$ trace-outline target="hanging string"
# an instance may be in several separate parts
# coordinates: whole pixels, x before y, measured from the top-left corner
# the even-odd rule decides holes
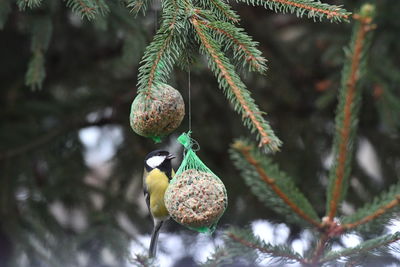
[[[188,101],[189,99],[188,104],[188,117],[189,129],[190,133],[192,129],[191,114],[191,77],[190,68],[189,66],[188,75]]]
[[[179,140],[179,138],[186,138],[184,142],[185,144],[186,142],[185,148],[183,152],[184,157],[185,155],[187,150],[191,150],[195,152],[199,150],[200,150],[200,146],[198,142],[195,139],[191,138],[192,127],[191,108],[191,75],[190,68],[189,66],[188,73],[188,129],[189,127],[188,133],[180,135],[182,136],[177,139]],[[183,137],[183,136],[185,136],[187,137]]]

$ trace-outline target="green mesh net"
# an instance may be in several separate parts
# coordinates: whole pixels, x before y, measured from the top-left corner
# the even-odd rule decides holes
[[[134,132],[142,136],[151,138],[157,143],[161,141],[161,137],[168,135],[180,125],[185,113],[184,101],[179,91],[166,84],[161,83],[151,88],[149,95],[143,93],[139,93],[134,100],[131,106],[130,119],[130,124]]]
[[[186,152],[183,160],[175,175],[171,181],[164,198],[165,203],[170,215],[174,220],[190,229],[203,233],[213,233],[220,218],[223,214],[227,206],[227,193],[224,185],[220,179],[204,164],[196,154],[192,147],[193,143],[189,132],[181,135],[178,140],[184,147]]]

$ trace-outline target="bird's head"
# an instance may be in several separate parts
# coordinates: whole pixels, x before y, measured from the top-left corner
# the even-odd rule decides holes
[[[160,150],[157,150],[150,152],[145,158],[144,164],[147,171],[151,171],[152,169],[157,168],[161,170],[170,170],[171,168],[171,160],[176,157],[175,156],[167,151]]]

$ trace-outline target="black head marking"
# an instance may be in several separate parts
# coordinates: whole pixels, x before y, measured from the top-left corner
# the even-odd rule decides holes
[[[166,173],[169,179],[171,179],[171,173],[172,171],[171,160],[175,157],[167,151],[163,150],[157,150],[150,152],[145,158],[144,165],[147,171],[149,172],[155,168],[156,168]],[[159,157],[160,162],[154,162],[158,165],[156,166],[150,166],[148,160],[154,157]]]

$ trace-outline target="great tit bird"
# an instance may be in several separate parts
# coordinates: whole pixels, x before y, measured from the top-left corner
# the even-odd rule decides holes
[[[169,219],[169,215],[164,203],[164,195],[170,181],[175,174],[171,164],[171,160],[176,157],[167,151],[160,150],[156,150],[149,153],[146,157],[144,163],[145,169],[144,167],[143,183],[145,200],[154,222],[154,226],[151,238],[149,253],[149,257],[153,257],[156,255],[157,243],[159,232],[164,222]]]

